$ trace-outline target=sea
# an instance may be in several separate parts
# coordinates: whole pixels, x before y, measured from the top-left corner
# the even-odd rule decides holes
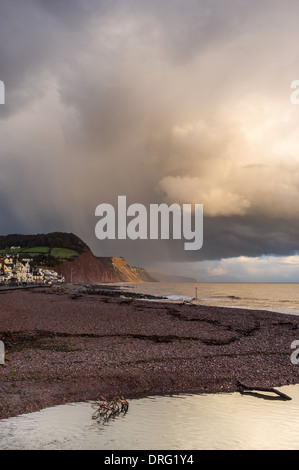
[[[196,304],[259,310],[265,310],[297,315],[299,314],[299,284],[295,283],[160,283],[131,284],[124,284],[120,287],[126,291],[165,297],[165,300],[169,302],[191,302]]]
[[[228,393],[197,395],[154,396],[130,400],[128,412],[105,423],[93,419],[94,405],[90,402],[66,404],[0,421],[0,450],[101,450],[111,457],[111,451],[154,450],[179,452],[189,450],[195,451],[206,450],[299,450],[299,385],[291,385],[278,388],[293,399],[285,402],[272,394],[242,395],[238,393]]]
[[[66,404],[11,418],[0,421],[0,450],[100,450],[104,451],[161,450],[175,451],[192,450],[299,450],[299,385],[288,385],[277,389],[292,397],[291,401],[285,401],[276,395],[269,393],[231,393],[179,395],[171,396],[151,396],[130,400],[128,412],[105,422],[93,419],[94,404],[90,402]],[[124,291],[165,297],[165,302],[181,302],[247,309],[275,311],[284,314],[299,315],[299,284],[209,283],[146,283],[144,284],[123,284],[119,287]],[[143,301],[155,302],[155,299]]]

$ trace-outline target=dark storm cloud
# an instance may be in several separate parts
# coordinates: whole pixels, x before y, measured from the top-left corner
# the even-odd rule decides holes
[[[286,220],[275,220],[267,221],[254,218],[245,221],[234,218],[204,218],[204,240],[203,247],[198,251],[184,251],[183,240],[159,241],[150,240],[124,241],[113,240],[102,242],[91,239],[90,245],[102,256],[106,254],[110,256],[125,256],[128,252],[134,265],[142,258],[144,264],[151,266],[158,262],[171,260],[180,262],[189,261],[196,261],[215,260],[223,258],[232,258],[238,256],[258,257],[264,255],[286,256],[299,251],[298,237],[299,227],[299,222],[291,222],[286,226]]]
[[[0,233],[60,230],[73,231],[83,238],[100,255],[123,255],[134,264],[145,264],[153,259],[180,260],[213,259],[243,255],[289,254],[297,250],[298,227],[298,110],[289,103],[289,82],[297,78],[298,6],[294,1],[281,2],[234,0],[113,1],[77,0],[54,1],[38,0],[1,1],[0,27],[0,79],[5,82],[7,93],[5,106],[0,107],[1,214]],[[164,202],[205,203],[204,246],[199,252],[184,252],[181,242],[127,241],[98,241],[95,237],[95,207],[102,202],[116,203],[118,195],[127,194],[128,201],[146,204]]]

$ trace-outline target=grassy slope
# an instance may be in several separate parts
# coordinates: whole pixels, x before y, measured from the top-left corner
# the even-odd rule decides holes
[[[25,249],[10,249],[6,250],[4,249],[0,250],[0,253],[13,254],[18,254],[23,257],[24,255],[33,257],[41,255],[46,255],[50,254],[52,256],[56,258],[68,258],[73,256],[77,256],[80,254],[76,251],[65,248],[54,248],[50,249],[50,247],[43,246],[34,247]]]
[[[50,254],[55,257],[62,258],[68,258],[74,256],[78,256],[79,254],[77,251],[68,249],[66,248],[52,248],[51,252]]]

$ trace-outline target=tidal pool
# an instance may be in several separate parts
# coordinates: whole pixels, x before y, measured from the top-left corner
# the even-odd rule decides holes
[[[65,450],[99,450],[188,450],[263,449],[278,450],[286,449],[295,450],[299,449],[299,385],[278,388],[283,392],[292,397],[292,401],[284,401],[274,395],[229,393],[200,395],[184,395],[160,397],[152,397],[130,400],[128,413],[115,418],[105,424],[91,419],[94,412],[91,402],[63,405],[0,421],[0,449]]]

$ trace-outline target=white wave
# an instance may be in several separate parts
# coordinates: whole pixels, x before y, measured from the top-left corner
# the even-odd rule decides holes
[[[169,295],[171,296],[167,296],[165,297],[169,300],[173,300],[177,301],[175,300],[190,301],[194,299],[190,297],[179,296],[173,295]]]

